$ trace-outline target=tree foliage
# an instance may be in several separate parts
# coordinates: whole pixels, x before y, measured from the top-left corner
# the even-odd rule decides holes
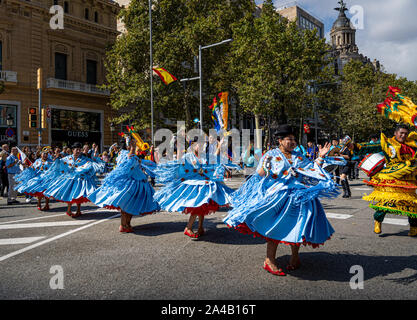
[[[167,0],[153,1],[152,13],[153,23],[153,65],[165,68],[179,79],[199,76],[193,71],[194,57],[198,56],[199,45],[209,45],[232,37],[231,25],[256,9],[252,0],[231,1]],[[117,120],[117,123],[131,118],[142,128],[150,127],[150,102],[149,9],[147,0],[133,0],[127,9],[121,10],[120,18],[125,25],[127,32],[121,35],[112,49],[108,52],[106,65],[108,72],[107,78],[108,82],[107,88],[111,90],[111,106],[123,114]],[[154,99],[155,121],[166,118],[185,120],[189,127],[193,118],[199,116],[198,81],[187,82],[185,87],[178,81],[166,86],[155,76],[154,87]],[[203,50],[202,66],[204,98],[203,102],[204,118],[206,124],[209,112],[208,106],[216,93],[230,89],[231,81],[228,72],[227,59],[231,46],[224,45]]]
[[[395,74],[388,73],[381,70],[375,71],[372,66],[353,59],[344,68],[340,91],[339,100],[340,109],[337,115],[337,121],[344,133],[354,136],[357,141],[361,140],[366,141],[371,133],[387,132],[392,133],[395,122],[389,120],[378,114],[376,106],[384,100],[389,86],[399,87],[402,91],[402,93],[417,102],[417,82],[410,81],[403,77],[399,77]]]
[[[309,104],[310,96],[307,89],[309,83],[319,77],[326,62],[326,54],[327,48],[324,39],[319,39],[315,30],[300,30],[295,22],[290,22],[278,14],[274,8],[271,0],[264,2],[261,13],[259,18],[252,17],[234,25],[233,32],[235,40],[232,45],[231,72],[236,75],[234,82],[243,110],[255,114],[287,116],[299,118],[301,114],[305,112]]]

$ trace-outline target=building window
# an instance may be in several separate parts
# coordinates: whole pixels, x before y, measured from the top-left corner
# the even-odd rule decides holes
[[[16,144],[18,140],[17,137],[18,130],[17,129],[17,105],[9,105],[3,104],[5,105],[0,105],[0,143]],[[8,124],[8,118],[12,118],[13,122]]]
[[[54,0],[53,3],[53,5],[58,5],[58,0]]]
[[[64,13],[69,13],[69,5],[68,1],[65,1],[64,4]]]
[[[67,55],[65,54],[59,53],[55,53],[55,78],[58,79],[63,80],[67,80]]]
[[[2,70],[2,41],[0,41],[0,70]]]
[[[87,84],[91,84],[96,85],[97,83],[97,62],[93,60],[87,60]]]
[[[94,20],[97,24],[98,22],[98,14],[97,10],[94,14]]]
[[[86,8],[85,9],[84,15],[86,20],[89,20],[89,10],[90,9]]]

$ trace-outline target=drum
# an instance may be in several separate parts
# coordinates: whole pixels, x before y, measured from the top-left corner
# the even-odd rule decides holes
[[[383,169],[386,160],[385,159],[384,155],[381,153],[373,153],[375,154],[370,154],[363,159],[359,164],[359,168],[366,173],[368,177],[371,177],[376,174]]]

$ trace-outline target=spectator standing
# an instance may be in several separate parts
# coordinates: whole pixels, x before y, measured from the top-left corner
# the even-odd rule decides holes
[[[90,158],[90,152],[89,154],[90,149],[89,145],[87,143],[83,146],[81,154],[89,158]]]
[[[7,157],[6,164],[8,175],[9,188],[8,189],[8,198],[7,205],[16,204],[20,203],[20,202],[16,200],[17,195],[17,191],[14,190],[16,183],[14,179],[15,175],[20,173],[21,171],[19,166],[21,162],[18,158],[18,150],[15,146],[11,150],[11,154]]]
[[[8,155],[7,151],[3,150],[0,154],[0,167],[1,187],[1,197],[4,197],[4,193],[5,189],[9,190],[8,176],[6,162]]]
[[[307,152],[307,156],[310,161],[314,161],[317,157],[318,148],[312,143],[314,142],[309,141],[308,143]]]
[[[7,154],[8,157],[9,155],[9,151],[10,153],[9,149],[9,145],[7,144],[3,144],[2,146],[2,150],[6,152]]]

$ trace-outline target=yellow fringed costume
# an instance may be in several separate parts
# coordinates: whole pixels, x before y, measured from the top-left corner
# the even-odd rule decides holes
[[[366,195],[362,198],[367,201],[371,201],[370,207],[374,209],[375,228],[374,233],[381,233],[381,224],[386,213],[392,214],[408,216],[410,223],[410,235],[414,236],[417,235],[417,226],[411,226],[417,222],[417,183],[416,179],[417,175],[417,132],[410,132],[406,140],[403,144],[396,140],[395,136],[391,138],[387,138],[382,132],[381,137],[381,148],[385,158],[385,168],[380,171],[371,177],[370,181],[364,181],[375,189],[370,195]],[[391,119],[397,122],[401,122],[416,126],[415,121],[417,114],[417,106],[413,104],[409,98],[400,95],[401,91],[397,88],[390,87],[388,93],[392,94],[393,98],[389,97],[385,100],[383,104],[378,105],[378,111],[386,117]]]
[[[374,210],[383,211],[387,213],[400,214],[417,218],[417,196],[416,192],[417,188],[416,178],[417,174],[417,153],[411,154],[401,154],[401,143],[397,142],[395,138],[388,138],[383,134],[381,134],[381,146],[386,158],[386,167],[372,177],[370,181],[364,181],[369,185],[374,186],[374,191],[369,195],[362,198],[367,201],[377,202],[370,205]],[[406,142],[407,146],[416,148],[417,133],[411,132]]]

